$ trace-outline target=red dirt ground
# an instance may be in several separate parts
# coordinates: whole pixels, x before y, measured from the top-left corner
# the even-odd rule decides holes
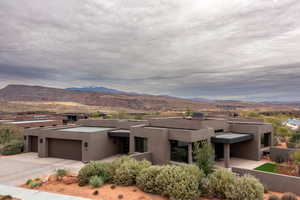
[[[38,190],[43,191],[63,194],[67,195],[83,197],[88,198],[95,200],[115,200],[119,199],[126,200],[169,200],[166,198],[156,195],[145,193],[137,188],[133,186],[125,187],[121,186],[117,186],[113,189],[112,185],[105,185],[99,188],[95,189],[88,186],[81,187],[77,184],[73,184],[67,185],[61,182],[57,181],[53,181],[51,182],[47,182],[37,189]],[[199,200],[220,200],[215,198],[206,198],[200,197]],[[93,195],[93,192],[97,190],[99,195]],[[270,193],[265,195],[265,200],[267,200]],[[276,193],[272,192],[273,194],[277,194],[279,196],[283,195],[280,193]],[[25,184],[20,187],[28,188]],[[118,197],[122,195],[122,199]],[[298,199],[300,200],[300,196]]]

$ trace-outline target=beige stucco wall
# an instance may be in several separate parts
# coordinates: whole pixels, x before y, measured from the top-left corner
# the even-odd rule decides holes
[[[142,137],[147,138],[148,145],[148,152],[152,152],[152,162],[155,164],[165,164],[169,162],[170,158],[170,146],[168,138],[168,131],[167,129],[155,128],[131,127],[130,139],[130,153],[135,153],[134,137]]]

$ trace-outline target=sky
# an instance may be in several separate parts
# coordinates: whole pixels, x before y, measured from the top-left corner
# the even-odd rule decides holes
[[[213,99],[223,99],[261,101],[299,101],[300,67],[300,0],[215,0],[204,1],[190,0],[70,0],[53,0],[49,1],[33,0],[0,0],[0,88],[10,84],[19,84],[38,85],[61,88],[91,86],[103,86],[133,92],[170,95],[181,97],[199,97]]]

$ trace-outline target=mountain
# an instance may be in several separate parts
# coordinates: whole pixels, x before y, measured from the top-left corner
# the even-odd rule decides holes
[[[9,85],[4,88],[0,90],[0,101],[51,101],[70,102],[74,102],[86,105],[95,106],[99,106],[107,108],[122,109],[126,109],[148,111],[163,111],[186,110],[187,107],[197,110],[202,109],[216,108],[214,104],[212,104],[205,102],[198,102],[190,100],[171,97],[164,96],[144,95],[143,94],[137,95],[132,95],[124,93],[120,94],[113,94],[108,92],[98,91],[87,91],[67,89],[62,89],[38,86],[16,85]]]
[[[86,91],[101,92],[115,94],[126,94],[126,92],[114,89],[103,87],[83,87],[75,88],[77,87],[74,87],[70,88],[65,88],[68,90],[82,91]]]

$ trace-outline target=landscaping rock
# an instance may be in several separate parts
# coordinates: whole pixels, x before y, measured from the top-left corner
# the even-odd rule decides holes
[[[71,175],[67,175],[69,176],[64,176],[62,179],[62,181],[63,183],[68,185],[71,184],[77,183],[77,176]]]
[[[52,174],[54,175],[50,175],[48,178],[49,183],[50,182],[54,182],[58,180],[58,176],[56,174]]]

